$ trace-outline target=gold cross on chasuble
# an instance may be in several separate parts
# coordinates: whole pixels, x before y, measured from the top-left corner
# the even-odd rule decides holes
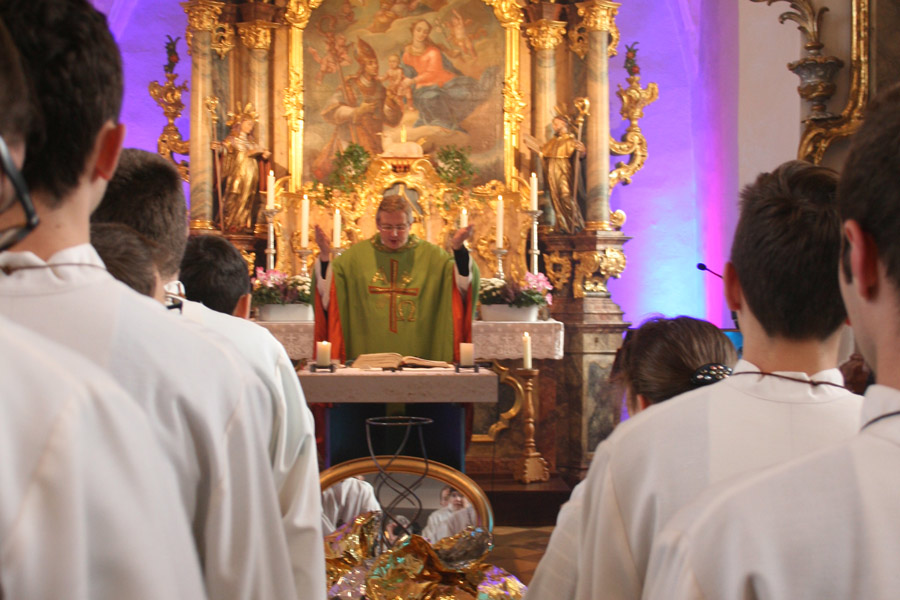
[[[398,320],[398,308],[397,306],[398,296],[418,296],[419,292],[419,288],[398,287],[398,280],[399,262],[394,259],[390,259],[390,281],[386,287],[380,287],[373,285],[368,285],[368,290],[370,294],[380,295],[385,294],[389,294],[389,323],[390,331],[394,333],[398,332],[397,324]]]

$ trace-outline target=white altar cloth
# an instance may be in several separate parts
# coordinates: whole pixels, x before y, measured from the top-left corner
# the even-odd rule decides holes
[[[523,352],[522,334],[527,331],[532,339],[533,359],[563,359],[564,323],[554,320],[529,322],[501,322],[473,321],[473,340],[475,355],[478,360],[505,359],[521,359]],[[314,351],[314,324],[310,322],[265,322],[261,321],[257,323],[268,329],[284,346],[291,360],[312,360]]]

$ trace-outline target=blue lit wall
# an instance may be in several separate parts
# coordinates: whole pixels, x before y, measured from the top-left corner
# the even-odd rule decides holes
[[[611,85],[625,84],[624,45],[638,40],[642,83],[658,82],[661,98],[647,109],[641,126],[649,142],[649,160],[630,185],[615,188],[610,205],[628,213],[624,233],[634,238],[625,245],[628,266],[620,279],[609,283],[613,299],[623,308],[627,320],[638,322],[652,313],[681,314],[707,318],[720,326],[731,327],[723,302],[720,281],[694,268],[701,261],[719,272],[726,261],[735,214],[737,185],[737,3],[718,0],[624,0],[617,21],[621,34],[620,53],[611,60]],[[165,35],[179,36],[179,82],[190,76],[190,61],[183,38],[188,18],[175,0],[94,0],[96,6],[108,14],[112,30],[124,53],[126,95],[121,119],[128,126],[126,145],[153,151],[166,119],[147,92],[148,82],[163,79]],[[622,135],[625,125],[618,115],[618,97],[611,97],[613,136]],[[178,125],[186,138],[189,131],[188,108]],[[189,107],[189,92],[182,99]]]

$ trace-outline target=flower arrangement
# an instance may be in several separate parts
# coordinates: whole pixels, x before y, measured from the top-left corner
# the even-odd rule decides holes
[[[479,294],[480,302],[485,305],[504,304],[517,307],[538,306],[546,306],[552,304],[551,291],[553,287],[545,275],[541,273],[536,274],[526,273],[524,283],[494,278],[486,278],[481,280]]]
[[[252,306],[258,306],[272,304],[310,304],[312,300],[311,278],[298,275],[291,276],[276,270],[267,271],[258,266],[255,276],[252,281]]]
[[[624,67],[627,73],[631,76],[637,76],[640,72],[640,68],[636,60],[638,42],[634,42],[633,44],[629,45],[626,44],[626,57]]]
[[[167,57],[167,62],[164,66],[164,72],[168,74],[172,74],[176,65],[179,61],[179,56],[176,49],[176,45],[180,38],[180,37],[174,39],[169,35],[167,35],[167,41],[165,46]]]

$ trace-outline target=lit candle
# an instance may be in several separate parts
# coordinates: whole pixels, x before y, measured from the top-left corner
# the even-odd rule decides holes
[[[474,345],[471,343],[460,343],[459,348],[459,360],[460,366],[474,366]]]
[[[275,182],[274,171],[270,169],[267,179],[267,201],[266,206],[267,210],[271,210],[275,209]]]
[[[339,209],[335,209],[334,218],[333,241],[334,247],[339,248],[341,247],[341,214]]]
[[[301,248],[305,249],[308,248],[309,238],[309,213],[310,207],[308,195],[304,194],[301,204]]]
[[[496,207],[496,249],[503,249],[504,212],[504,204],[502,195],[498,195],[498,199]]]
[[[523,335],[523,369],[532,369],[532,348],[530,334],[526,331]]]
[[[538,183],[536,173],[532,172],[530,182],[531,186],[530,193],[531,206],[530,210],[534,211],[538,210]]]
[[[331,364],[331,352],[332,344],[327,341],[320,341],[316,343],[316,367],[329,367]]]
[[[460,228],[464,228],[468,226],[468,218],[467,211],[466,207],[461,209],[460,218]]]
[[[407,141],[407,133],[405,125],[401,125],[400,140],[401,143],[406,143]]]

